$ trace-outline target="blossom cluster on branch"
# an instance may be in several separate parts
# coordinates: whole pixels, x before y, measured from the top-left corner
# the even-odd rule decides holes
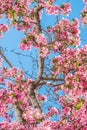
[[[86,25],[87,23],[87,0],[83,0],[85,4],[85,6],[82,11],[81,14],[81,21],[83,25]]]
[[[0,0],[0,18],[2,18],[4,13],[5,18],[9,20],[9,25],[0,24],[0,38],[2,38],[2,33],[7,32],[10,28],[8,27],[13,27],[20,31],[24,32],[26,38],[22,38],[20,44],[20,49],[24,51],[24,50],[31,51],[33,47],[38,50],[38,61],[37,59],[38,67],[38,73],[36,79],[26,78],[24,71],[13,66],[3,53],[1,49],[0,52],[0,85],[5,87],[0,88],[0,115],[4,121],[0,122],[0,130],[87,130],[87,72],[87,46],[83,46],[82,48],[77,48],[80,43],[80,39],[79,32],[80,34],[79,25],[79,21],[83,24],[87,24],[87,0],[84,0],[85,6],[81,14],[81,21],[76,18],[70,21],[66,18],[62,18],[56,22],[54,26],[46,29],[46,30],[42,28],[41,23],[41,19],[43,19],[43,15],[44,10],[47,15],[54,15],[56,19],[57,15],[62,15],[66,16],[70,14],[71,8],[69,3],[64,3],[60,6],[57,4],[55,4],[56,0]],[[58,110],[55,105],[54,107],[49,106],[46,112],[42,112],[42,108],[41,104],[44,102],[48,102],[48,97],[44,94],[40,95],[38,91],[43,85],[47,86],[48,88],[52,88],[54,95],[51,96],[55,96],[59,90],[63,90],[64,94],[63,96],[56,97],[58,103],[62,106],[61,110]],[[59,55],[51,59],[51,66],[46,66],[44,61],[49,57],[51,53]],[[58,116],[59,114],[60,118],[59,121],[53,121],[51,120],[54,115]],[[51,67],[47,70],[50,72],[50,76],[48,75],[45,76],[45,67]],[[6,68],[3,64],[3,59],[10,66]],[[15,121],[12,121],[13,116],[15,119]],[[50,97],[51,95],[49,91]],[[12,112],[8,111],[12,110]]]

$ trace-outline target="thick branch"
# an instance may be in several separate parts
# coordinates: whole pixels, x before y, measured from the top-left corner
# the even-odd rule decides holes
[[[40,50],[39,49],[38,60],[38,74],[36,79],[33,84],[32,82],[29,86],[29,94],[31,101],[33,107],[39,110],[40,114],[42,111],[38,101],[37,100],[35,91],[42,77],[43,71],[44,60],[45,59],[41,58],[40,54]],[[39,16],[39,11],[44,7],[38,6],[37,6],[34,11],[34,15],[36,23],[37,23],[36,27],[36,31],[38,35],[39,34],[42,32],[41,29],[40,21]]]
[[[43,71],[44,60],[45,59],[41,58],[40,54],[40,50],[39,49],[38,60],[38,75],[36,81],[35,79],[35,84],[38,84],[40,81],[42,77]],[[37,22],[36,29],[38,34],[40,34],[42,32],[40,22],[39,15],[39,11],[44,7],[38,6],[40,7],[36,7],[35,10],[35,21]]]
[[[38,68],[39,66],[38,71],[38,75],[36,80],[35,81],[36,86],[40,81],[42,79],[43,69],[44,63],[44,59],[41,58],[39,54],[38,61]],[[40,50],[39,53],[40,55]]]
[[[31,82],[31,85],[29,85],[29,95],[31,99],[32,106],[36,109],[41,113],[42,113],[42,110],[40,106],[38,101],[37,100],[35,91],[36,87],[33,82],[32,84]]]
[[[39,15],[39,11],[44,7],[38,6],[34,9],[34,17],[37,24],[36,27],[37,34],[41,33],[42,32],[41,29],[40,20]]]
[[[23,113],[19,106],[17,104],[13,105],[13,106],[16,116],[16,120],[18,123],[25,124],[25,121],[22,116]]]

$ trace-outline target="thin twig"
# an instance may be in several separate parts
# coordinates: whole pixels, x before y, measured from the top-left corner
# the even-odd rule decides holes
[[[44,31],[46,33],[50,40],[50,42],[52,42],[52,38],[50,34],[44,29],[42,27],[42,31]]]
[[[14,67],[12,65],[2,52],[0,49],[0,54],[7,64],[11,67]]]

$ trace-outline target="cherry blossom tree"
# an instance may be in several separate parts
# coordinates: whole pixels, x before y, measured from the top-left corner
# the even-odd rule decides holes
[[[0,130],[60,130],[87,130],[87,70],[87,46],[83,46],[82,48],[78,48],[78,45],[81,43],[79,33],[80,33],[79,26],[79,21],[83,25],[87,25],[87,0],[84,0],[85,6],[81,13],[81,19],[79,20],[76,18],[71,20],[71,21],[66,18],[63,18],[62,16],[68,16],[71,10],[71,7],[69,3],[64,3],[60,6],[57,4],[55,4],[56,0],[0,0],[0,18],[4,16],[9,20],[9,24],[5,25],[6,24],[0,24],[0,38],[3,38],[3,33],[7,32],[11,27],[17,28],[15,30],[21,31],[25,33],[25,38],[22,39],[20,43],[20,49],[27,52],[32,51],[33,47],[37,50],[38,54],[38,58],[36,59],[37,65],[37,73],[35,78],[26,77],[23,69],[19,68],[19,69],[12,65],[11,61],[5,55],[1,49],[0,52],[0,86],[5,86],[0,89],[0,116],[5,120],[2,122],[0,122]],[[54,26],[50,27],[50,25],[45,30],[41,25],[41,20],[43,20],[44,10],[47,15],[54,15],[57,22],[56,22]],[[50,95],[53,103],[55,98],[57,104],[53,106],[48,106],[47,110],[48,111],[44,112],[43,107],[43,101],[47,103]],[[40,95],[39,90],[40,88],[43,91],[43,86],[47,87],[46,91],[48,91],[49,95],[45,94]],[[60,116],[59,120],[52,121],[53,115]],[[64,91],[62,95],[57,95],[60,90]],[[8,63],[8,67],[4,66],[3,61],[5,61],[7,65]],[[57,108],[58,105],[61,105],[61,109],[59,111]],[[53,57],[49,56],[53,53]],[[12,121],[12,117],[16,118]],[[62,17],[59,20],[58,16]]]

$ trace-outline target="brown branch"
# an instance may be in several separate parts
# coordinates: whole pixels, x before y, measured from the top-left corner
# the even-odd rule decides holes
[[[0,54],[2,57],[10,67],[14,67],[12,65],[2,52],[0,49]]]
[[[43,71],[44,60],[45,59],[41,58],[40,53],[41,51],[39,49],[38,62],[38,68],[39,66],[38,71],[38,75],[36,80],[35,81],[36,86],[40,81],[42,77]],[[36,31],[37,29],[37,34],[38,34],[42,33],[40,22],[39,15],[39,11],[44,7],[40,6],[37,6],[35,9],[35,21],[37,22]]]
[[[18,123],[25,124],[25,120],[24,119],[22,116],[23,112],[18,105],[19,104],[14,104],[13,107],[14,110],[16,115],[16,120]]]
[[[57,78],[47,77],[42,77],[42,80],[48,80],[59,81],[63,81],[65,80],[61,78]]]
[[[30,98],[32,105],[35,109],[38,109],[41,114],[42,112],[42,110],[40,106],[38,100],[37,102],[36,93],[35,92],[40,81],[42,77],[43,71],[44,60],[45,59],[41,58],[40,54],[40,50],[39,49],[38,60],[38,73],[37,77],[35,81],[29,85],[29,89],[28,90]],[[39,16],[39,11],[44,7],[38,6],[36,8],[35,6],[34,13],[34,17],[37,24],[36,26],[36,30],[37,34],[38,34],[42,33],[41,28]]]
[[[41,81],[39,84],[39,86],[43,85],[53,86],[54,87],[59,86],[65,83],[62,83],[58,84],[60,83],[57,84],[53,82]],[[41,87],[39,87],[39,88],[40,88]]]
[[[34,84],[35,83],[31,83],[29,86],[29,92],[28,90],[30,98],[32,106],[36,109],[41,113],[42,113],[42,110],[40,106],[38,101],[37,100],[35,91],[36,87]]]

